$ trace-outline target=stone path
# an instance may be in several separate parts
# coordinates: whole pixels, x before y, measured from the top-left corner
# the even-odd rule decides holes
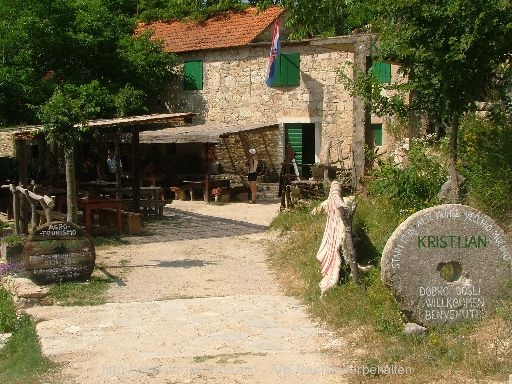
[[[62,364],[62,383],[69,383],[318,383],[346,383],[341,362],[351,364],[343,357],[347,348],[344,341],[310,319],[297,299],[283,295],[266,264],[270,234],[265,231],[278,210],[279,202],[272,200],[253,205],[242,203],[222,205],[177,201],[166,207],[164,221],[148,222],[145,236],[127,237],[125,245],[98,249],[97,263],[115,280],[109,292],[109,304],[90,307],[34,307],[27,311],[38,320],[37,328],[45,354]]]

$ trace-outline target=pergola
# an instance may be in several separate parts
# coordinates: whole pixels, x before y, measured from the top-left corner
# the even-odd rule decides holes
[[[206,160],[203,165],[204,181],[204,201],[208,203],[209,199],[208,192],[210,188],[210,177],[208,163],[208,154],[211,145],[217,144],[230,135],[242,132],[253,131],[261,129],[272,128],[277,130],[280,127],[278,123],[241,124],[235,125],[217,124],[212,123],[208,124],[167,128],[158,130],[146,131],[140,133],[140,143],[149,144],[165,144],[174,143],[178,144],[191,143],[196,143],[203,144],[202,148],[202,158]]]
[[[116,153],[119,157],[119,144],[121,135],[130,135],[132,158],[131,168],[133,173],[132,184],[132,199],[135,210],[138,210],[140,197],[140,180],[139,145],[140,143],[139,136],[141,132],[173,127],[182,126],[192,123],[192,118],[197,114],[191,113],[168,113],[166,114],[155,114],[108,119],[104,119],[89,121],[87,125],[91,131],[95,131],[100,135],[113,135],[114,139]],[[2,152],[0,156],[10,156],[15,155],[18,161],[19,168],[18,177],[19,185],[28,186],[28,161],[29,157],[27,147],[27,143],[31,142],[35,138],[43,134],[43,126],[28,126],[15,128],[11,128],[1,131],[4,144],[6,135],[13,143],[11,154],[6,149],[5,143],[2,147]],[[120,175],[118,170],[117,183],[120,195]]]

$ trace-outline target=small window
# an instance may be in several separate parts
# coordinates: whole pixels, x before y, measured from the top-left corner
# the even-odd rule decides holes
[[[273,82],[271,86],[275,87],[280,86],[296,86],[300,85],[300,57],[299,53],[292,53],[288,54],[280,54],[276,59],[276,75]]]
[[[382,124],[371,124],[372,132],[373,137],[374,145],[378,147],[383,145],[383,137]]]
[[[373,75],[377,78],[379,83],[387,83],[391,82],[391,64],[387,63],[379,62],[374,62],[372,66],[372,71]]]
[[[203,62],[200,60],[196,60],[194,61],[188,61],[184,62],[184,90],[203,90]]]

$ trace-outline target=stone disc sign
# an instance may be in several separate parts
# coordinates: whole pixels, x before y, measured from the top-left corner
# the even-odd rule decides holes
[[[38,284],[44,284],[74,280],[87,280],[91,275],[95,265],[95,251],[93,243],[85,230],[77,225],[66,222],[52,222],[42,226],[35,230],[25,243],[23,251],[23,260],[24,266],[30,278]]]
[[[402,310],[409,319],[423,325],[450,323],[459,323],[478,320],[494,306],[511,274],[511,257],[510,248],[504,231],[488,216],[471,207],[457,204],[446,204],[437,206],[420,211],[407,218],[394,232],[387,242],[383,252],[381,263],[381,278],[384,283],[394,294]]]

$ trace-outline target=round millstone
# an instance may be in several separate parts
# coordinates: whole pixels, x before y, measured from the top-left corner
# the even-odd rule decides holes
[[[511,277],[511,253],[507,238],[503,230],[488,216],[471,207],[457,204],[446,204],[429,208],[416,213],[405,220],[394,232],[387,242],[382,255],[381,264],[381,278],[385,285],[391,289],[404,313],[410,320],[423,325],[450,323],[459,323],[479,320],[495,306],[506,283]]]

